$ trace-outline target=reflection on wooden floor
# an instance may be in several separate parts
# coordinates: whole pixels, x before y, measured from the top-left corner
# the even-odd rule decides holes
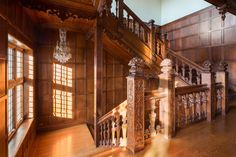
[[[81,156],[83,155],[78,155],[90,150],[96,149],[94,144],[93,139],[86,125],[78,125],[78,126],[62,129],[55,131],[48,132],[40,134],[37,137],[37,142],[36,149],[34,153],[34,157],[74,157]]]
[[[35,157],[75,157],[80,156],[109,157],[133,157],[131,156],[140,157],[166,157],[168,154],[168,157],[236,157],[236,108],[233,108],[225,118],[220,116],[216,118],[216,120],[211,123],[207,122],[203,122],[184,129],[178,132],[177,136],[173,139],[169,141],[161,137],[157,137],[152,144],[147,146],[145,150],[134,155],[125,149],[118,148],[112,149],[108,148],[95,150],[95,147],[93,143],[93,140],[87,129],[85,125],[78,126],[70,128],[42,134],[38,136],[38,146],[35,152]],[[87,155],[89,151],[93,155]]]

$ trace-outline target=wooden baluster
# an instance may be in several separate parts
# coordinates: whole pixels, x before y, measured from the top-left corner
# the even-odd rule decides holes
[[[149,115],[149,120],[150,124],[149,128],[151,136],[152,137],[156,136],[155,123],[156,119],[156,115],[155,111],[156,107],[156,100],[155,99],[151,99],[150,102],[151,109],[151,113]]]
[[[120,146],[126,146],[127,144],[127,110],[126,106],[122,106],[121,113],[120,111],[122,118],[122,134],[123,136],[121,144],[123,144]]]
[[[192,71],[193,73],[192,68],[193,67],[189,67],[189,84],[193,85],[191,84],[193,84],[192,77]]]
[[[188,106],[187,95],[183,95],[182,98],[182,102],[184,106],[185,110],[185,123],[187,126],[189,117]]]
[[[139,24],[138,25],[138,35],[140,39],[141,37],[141,28]]]
[[[129,31],[130,29],[130,16],[128,12],[127,13],[127,27]]]
[[[177,103],[176,107],[177,105],[176,113],[176,117],[177,123],[176,121],[177,125],[176,124],[177,128],[180,128],[181,127],[184,120],[184,116],[183,118],[181,107],[182,107],[182,98],[179,94],[177,97]]]
[[[106,143],[106,123],[104,121],[103,126],[103,144],[105,147]]]
[[[122,135],[123,135],[121,140],[120,142],[120,146],[127,146],[127,110],[126,105],[128,104],[124,104],[120,106],[119,111],[120,114],[122,119],[121,118],[122,123],[121,132],[122,130]]]
[[[119,112],[116,112],[116,136],[117,134],[116,145],[119,146],[120,144],[120,128],[121,130],[120,125],[120,116]]]
[[[221,113],[222,107],[222,93],[221,89],[217,89],[216,92],[217,90],[217,113]]]
[[[190,114],[190,122],[194,122],[195,120],[195,102],[194,93],[188,95],[190,96],[187,98],[189,98],[189,102]]]
[[[115,135],[116,129],[115,124],[115,120],[114,115],[111,120],[112,130],[111,128],[112,132],[112,145],[116,145]]]
[[[136,27],[135,23],[136,23],[133,17],[133,26],[132,24],[133,28],[133,31],[132,31],[135,35],[136,33],[136,29],[135,31]]]
[[[119,4],[118,0],[115,0],[116,6],[115,10],[116,8],[116,15],[117,19],[119,16],[119,12],[118,8],[119,10],[118,6],[119,8]]]
[[[207,91],[203,92],[201,94],[202,108],[202,117],[206,118],[207,114]]]
[[[110,136],[111,129],[110,131],[110,120],[108,120],[106,124],[107,124],[107,145],[109,146],[111,142],[109,141],[111,141],[110,138],[111,134]]]
[[[178,75],[179,73],[179,67],[178,62],[179,62],[177,58],[175,60],[175,74]]]
[[[142,26],[143,34],[142,33],[143,42],[147,42],[145,40],[145,30]]]
[[[202,112],[201,109],[201,97],[200,93],[196,93],[196,98],[195,96],[196,102],[196,116],[198,120],[201,120],[202,117],[201,112]]]
[[[103,144],[103,125],[101,123],[100,128],[100,146],[104,145]]]
[[[185,72],[186,68],[185,70],[185,65],[186,64],[182,63],[182,70],[181,68],[182,72],[182,77],[185,81]]]
[[[123,0],[118,0],[119,4],[119,22],[122,26],[124,23],[123,24],[124,16],[123,13],[124,15],[123,10],[124,12],[123,7]]]
[[[200,85],[201,83],[201,74],[198,70],[197,73],[196,79],[197,83],[196,81],[197,85]]]

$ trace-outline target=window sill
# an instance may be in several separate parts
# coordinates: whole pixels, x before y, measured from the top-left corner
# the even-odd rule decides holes
[[[34,119],[28,119],[24,120],[22,124],[19,127],[10,141],[9,140],[8,147],[8,157],[14,157],[17,153],[21,146],[28,132],[31,127],[32,123],[33,123]]]

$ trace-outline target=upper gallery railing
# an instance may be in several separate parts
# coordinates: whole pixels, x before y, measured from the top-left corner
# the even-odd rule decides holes
[[[149,47],[153,54],[158,56],[162,58],[162,56],[165,50],[162,45],[163,45],[163,43],[159,38],[158,27],[154,25],[155,20],[150,20],[149,23],[145,23],[125,4],[123,0],[101,0],[98,9],[98,11],[100,15],[105,15],[115,17],[118,21],[119,27],[123,28],[127,30],[135,35],[145,44]]]

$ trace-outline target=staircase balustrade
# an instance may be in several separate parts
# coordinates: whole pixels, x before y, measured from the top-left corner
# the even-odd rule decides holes
[[[173,68],[175,72],[175,74],[185,82],[191,85],[198,85],[202,84],[201,80],[202,78],[201,73],[205,72],[209,72],[209,70],[205,68],[186,58],[182,56],[177,54],[173,51],[169,49],[168,56],[173,62]]]
[[[100,146],[126,146],[127,140],[127,133],[126,135],[127,129],[127,100],[120,104],[120,105],[109,112],[100,118],[97,125],[98,125],[99,131],[99,141]]]
[[[165,58],[161,55],[164,54],[165,48],[166,45],[159,38],[159,36],[158,27],[154,25],[155,20],[150,20],[150,22],[148,23],[143,22],[124,2],[123,0],[113,0],[115,1],[109,0],[101,0],[98,9],[100,16],[104,15],[108,16],[113,17],[118,20],[118,24],[120,28],[127,30],[136,36],[145,44],[149,47],[151,52],[154,57],[155,57]]]
[[[153,90],[155,91],[151,91],[145,92],[145,131],[144,136],[145,140],[156,136],[158,132],[159,133],[162,133],[163,129],[163,116],[161,112],[160,101],[163,96],[161,95],[162,91],[161,91]]]
[[[207,85],[195,85],[193,86],[179,87],[175,89],[176,100],[175,104],[176,112],[176,125],[177,129],[182,128],[193,123],[203,120],[205,120],[207,115],[207,95],[208,97],[207,92],[208,90]]]
[[[163,134],[169,138],[173,137],[177,129],[180,129],[186,126],[206,119],[210,121],[217,114],[225,115],[227,108],[227,78],[226,65],[222,63],[220,72],[213,72],[212,64],[209,61],[205,62],[203,67],[167,48],[168,42],[165,35],[165,40],[161,40],[158,34],[158,30],[154,24],[154,21],[150,21],[149,24],[144,23],[122,0],[115,0],[112,5],[112,0],[101,0],[98,11],[100,15],[104,15],[115,18],[120,28],[127,30],[138,37],[142,42],[148,46],[152,55],[151,59],[158,57],[163,59],[161,66],[162,74],[159,75],[159,83],[157,82],[160,86],[158,90],[148,91],[144,91],[144,79],[144,60],[137,58],[133,58],[134,63],[131,64],[130,77],[127,81],[127,100],[100,118],[97,125],[99,129],[99,140],[100,146],[127,146],[133,153],[144,148],[143,139],[147,140],[155,136],[159,133]],[[177,76],[189,85],[189,86],[175,88],[173,85],[175,81],[173,73]],[[115,6],[114,13],[110,9]],[[217,73],[217,77],[215,79],[215,73]],[[164,91],[160,92],[161,87]],[[127,128],[130,128],[127,134]],[[143,111],[144,113],[144,121],[143,118]],[[129,140],[127,137],[129,134]],[[165,59],[167,57],[170,59]]]

